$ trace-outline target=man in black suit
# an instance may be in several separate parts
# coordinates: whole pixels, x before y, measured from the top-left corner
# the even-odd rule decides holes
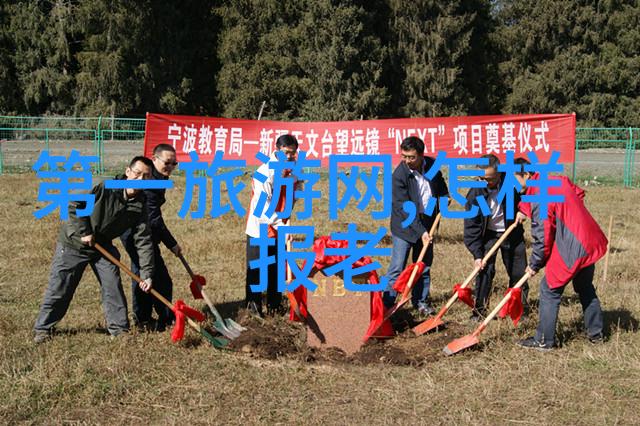
[[[173,283],[161,253],[160,244],[161,242],[176,256],[180,255],[182,251],[180,246],[167,227],[163,218],[161,208],[166,201],[165,194],[166,189],[145,189],[144,193],[153,244],[155,266],[153,279],[154,289],[171,302]],[[135,322],[138,327],[147,327],[151,325],[152,310],[155,309],[158,316],[156,327],[158,331],[164,330],[166,326],[174,322],[174,315],[172,311],[158,300],[149,294],[144,292],[132,280],[132,302]],[[158,180],[167,180],[178,164],[176,160],[176,152],[173,146],[168,144],[158,144],[153,151],[153,160],[152,178]],[[131,259],[131,270],[137,274],[140,268],[138,255],[134,249],[134,242],[132,233],[128,231],[121,236],[123,244]]]
[[[393,306],[397,295],[392,287],[405,267],[410,252],[415,263],[424,244],[428,244],[430,240],[429,231],[438,212],[437,204],[431,215],[425,215],[429,199],[433,196],[437,201],[439,197],[448,196],[448,188],[439,170],[432,179],[428,179],[424,176],[435,162],[433,158],[424,156],[424,142],[417,137],[413,136],[404,139],[400,145],[402,160],[393,172],[392,183],[392,211],[390,223],[393,245],[390,265],[387,274],[388,280],[388,286],[384,294],[384,300],[387,307]],[[433,245],[430,245],[423,260],[425,267],[424,271],[412,290],[412,305],[423,315],[428,315],[434,312],[428,300],[430,285],[430,269],[433,259]],[[403,222],[410,216],[402,206],[408,201],[416,205],[416,215],[412,222],[403,226]]]
[[[481,321],[487,313],[487,307],[492,288],[492,283],[496,270],[495,264],[497,253],[492,256],[485,264],[482,260],[484,256],[503,234],[514,222],[520,200],[520,194],[513,188],[513,194],[511,198],[513,217],[507,218],[507,199],[506,194],[502,200],[497,200],[505,179],[505,174],[498,171],[499,159],[490,153],[482,157],[488,159],[488,165],[478,166],[485,171],[481,179],[487,181],[487,186],[480,188],[471,188],[467,194],[465,210],[468,211],[478,204],[477,198],[483,195],[492,213],[484,217],[479,210],[476,216],[464,219],[464,244],[474,258],[474,267],[482,268],[476,277],[475,294],[475,306],[471,319],[475,321]],[[509,287],[513,286],[524,274],[527,265],[523,226],[519,224],[501,245],[500,250],[503,262],[509,277]],[[525,283],[522,288],[522,301],[525,308],[525,315],[528,315],[529,308],[527,302],[529,284]]]

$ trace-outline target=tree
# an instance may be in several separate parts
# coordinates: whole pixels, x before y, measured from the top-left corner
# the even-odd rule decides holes
[[[7,2],[0,5],[0,113],[4,113],[13,112],[17,110],[19,102],[18,85],[15,68],[12,59],[12,53],[15,49],[12,38],[7,30],[10,21],[9,9],[10,3]]]
[[[72,110],[75,67],[73,45],[75,27],[73,19],[73,6],[70,1],[56,0],[55,1],[19,2],[9,6],[10,16],[9,30],[13,37],[14,50],[13,61],[25,111],[31,114],[53,113],[58,114],[67,113]]]
[[[480,0],[446,2],[430,0],[407,1],[403,0],[389,0],[391,39],[393,46],[393,89],[395,110],[406,116],[436,116],[473,113],[490,113],[493,109],[489,102],[495,83],[492,79],[490,34],[491,26],[489,2]]]
[[[356,1],[304,0],[265,1],[229,0],[217,10],[222,20],[219,53],[221,67],[218,82],[219,101],[223,115],[244,118],[255,118],[262,102],[266,102],[265,116],[271,119],[342,120],[376,117],[384,111],[389,98],[383,80],[387,52],[373,30],[376,16]]]
[[[497,16],[500,22],[499,33],[505,55],[500,65],[506,89],[504,112],[518,113],[576,112],[578,119],[582,125],[606,126],[622,126],[640,122],[640,83],[637,76],[640,71],[640,58],[638,54],[640,47],[640,5],[633,1],[550,1],[527,2],[520,0],[501,1]]]
[[[303,25],[306,36],[302,40],[300,59],[300,65],[310,83],[309,92],[302,106],[301,115],[311,120],[333,121],[338,120],[353,120],[361,117],[374,118],[384,113],[390,99],[384,80],[384,75],[388,68],[388,50],[374,30],[378,20],[375,11],[369,10],[353,1],[341,1],[319,0],[311,2],[304,16]]]

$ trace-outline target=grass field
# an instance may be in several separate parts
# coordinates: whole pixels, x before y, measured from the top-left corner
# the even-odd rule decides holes
[[[143,333],[133,329],[130,338],[111,340],[105,333],[98,284],[88,270],[53,341],[36,347],[32,342],[32,328],[46,284],[59,224],[57,214],[35,221],[37,181],[33,174],[0,175],[0,229],[4,238],[0,251],[0,423],[145,424],[290,424],[568,424],[636,424],[640,398],[640,302],[638,269],[640,228],[637,212],[639,191],[598,186],[587,188],[587,205],[606,232],[610,214],[614,220],[607,283],[602,280],[602,261],[596,266],[596,282],[605,314],[606,342],[595,347],[583,338],[581,308],[571,289],[566,290],[557,331],[562,347],[550,353],[530,352],[514,346],[515,341],[533,332],[537,316],[515,329],[509,320],[494,321],[483,335],[481,348],[451,357],[442,356],[442,336],[400,337],[404,350],[429,351],[431,355],[416,366],[393,365],[382,360],[367,363],[290,355],[265,357],[253,352],[217,351],[189,330],[183,343],[172,344],[168,333]],[[220,219],[180,220],[176,214],[184,196],[184,179],[177,178],[175,190],[169,191],[165,217],[195,270],[208,278],[211,297],[231,315],[244,296],[244,219],[230,214]],[[432,275],[432,296],[438,306],[446,300],[454,283],[462,281],[472,267],[472,260],[462,243],[462,221],[444,220],[439,232]],[[369,232],[389,223],[376,223],[352,211],[335,222],[327,221],[326,182],[320,185],[326,200],[318,204],[313,220],[300,223],[316,225],[316,235],[343,230],[351,220]],[[447,317],[451,324],[448,339],[473,331],[467,307],[456,303]],[[174,296],[189,302],[188,277],[175,257],[165,251],[165,258],[175,280]],[[498,266],[494,304],[507,285],[503,266]],[[531,298],[536,306],[539,275],[532,280]],[[249,192],[244,190],[242,200],[245,206]],[[384,273],[389,259],[382,258]],[[389,348],[401,343],[387,342]]]

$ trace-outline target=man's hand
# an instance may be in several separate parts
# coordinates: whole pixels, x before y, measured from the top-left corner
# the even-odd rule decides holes
[[[520,224],[524,223],[528,218],[527,217],[524,213],[520,212],[518,212],[516,216],[516,217],[515,221]]]
[[[531,276],[535,276],[537,273],[537,271],[533,270],[531,267],[527,266],[525,272],[529,274]]]
[[[91,235],[84,236],[80,238],[82,243],[91,247],[95,244],[95,237],[92,233]]]
[[[139,283],[139,287],[146,293],[148,293],[152,287],[152,279],[150,278],[148,278],[140,282]]]
[[[483,261],[483,259],[475,259],[474,262],[474,267],[479,269],[480,270],[484,269],[485,265]]]
[[[178,243],[172,248],[170,249],[173,253],[175,256],[179,256],[182,254],[182,250]]]
[[[424,245],[428,245],[431,241],[432,239],[429,233],[430,232],[425,231],[422,236],[421,238]]]

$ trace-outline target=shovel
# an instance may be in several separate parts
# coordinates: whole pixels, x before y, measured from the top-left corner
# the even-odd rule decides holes
[[[196,279],[196,276],[184,257],[181,252],[178,256],[191,278],[202,295],[202,296],[215,318],[213,325],[214,329],[226,337],[232,340],[240,336],[240,333],[246,329],[236,322],[229,318],[224,321],[220,314],[204,291],[203,288]]]
[[[458,298],[457,290],[441,309],[436,316],[427,319],[413,328],[414,335],[419,336],[444,324],[442,318]],[[500,238],[496,242],[487,253],[482,260],[482,264],[486,263],[501,245],[512,231],[519,225],[515,222],[510,226],[509,226]],[[460,290],[466,288],[473,280],[480,271],[480,267],[476,267],[460,286]]]
[[[411,293],[418,269],[418,263],[422,261],[431,242],[428,244],[424,244],[410,276],[405,289],[401,296],[400,300],[387,312],[383,319],[376,328],[371,331],[368,336],[364,338],[367,339],[375,334],[383,324],[405,304],[410,300]],[[441,217],[441,213],[438,213],[429,232],[432,241]]]
[[[476,329],[473,333],[454,340],[447,345],[443,350],[444,353],[449,356],[474,346],[479,343],[478,336],[487,326],[495,316],[499,313],[502,308],[509,300],[511,296],[509,292],[508,292],[494,309]],[[514,289],[520,288],[531,276],[529,273],[526,273],[516,284],[513,288]]]
[[[210,334],[197,323],[187,316],[186,319],[189,326],[190,326],[200,334],[216,348],[222,348],[228,345],[229,341],[225,338],[215,337]],[[94,247],[106,258],[117,266],[133,279],[138,282],[142,282],[142,279],[131,271],[122,263],[114,257],[98,243],[94,243]],[[152,287],[149,292],[169,308],[173,310],[173,304],[154,289]]]
[[[307,324],[307,320],[305,316],[301,312],[300,307],[292,292],[288,291],[286,292],[291,308],[293,309],[296,316],[299,320],[305,324]],[[286,275],[287,283],[291,283],[293,279],[292,271],[288,263],[286,265]],[[287,241],[286,246],[287,252],[291,252],[291,241]]]

